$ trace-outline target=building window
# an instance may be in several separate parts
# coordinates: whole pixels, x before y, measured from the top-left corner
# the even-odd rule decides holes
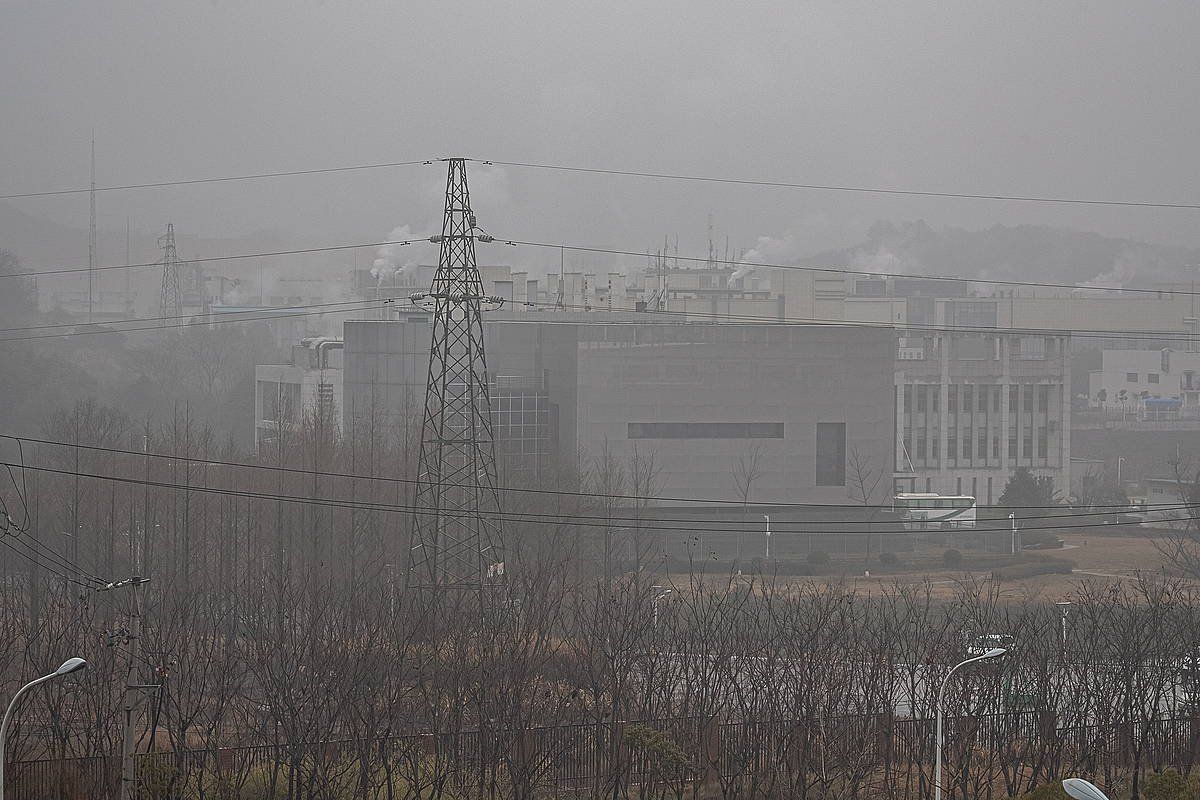
[[[784,423],[779,422],[640,422],[629,422],[627,430],[628,439],[784,439]]]
[[[1001,387],[996,385],[993,389],[993,412],[999,413],[1001,409]]]
[[[845,464],[846,456],[845,423],[816,423],[816,486],[845,486]]]
[[[1043,385],[1038,387],[1038,406],[1040,411],[1044,412],[1048,412],[1049,408],[1049,400],[1050,386]]]
[[[909,385],[905,385],[903,388],[903,406],[906,412],[911,412],[913,407],[912,404],[912,391],[913,387]]]
[[[969,412],[973,409],[974,403],[974,388],[970,385],[966,385],[961,388],[962,394],[962,408],[964,412]]]
[[[968,430],[962,438],[962,457],[969,462],[973,457],[972,450],[973,441]]]
[[[939,459],[940,443],[940,439],[936,436],[932,437],[930,442],[931,448],[931,459],[935,461]]]
[[[955,384],[948,387],[948,412],[953,413],[957,411],[957,404],[958,388]]]
[[[1153,384],[1159,384],[1159,374],[1155,373],[1147,373],[1147,382]]]
[[[1027,430],[1022,440],[1023,449],[1020,457],[1027,460],[1031,460],[1034,458],[1033,449],[1033,439],[1032,432]]]
[[[1019,351],[1018,358],[1022,360],[1041,360],[1045,359],[1046,352],[1046,341],[1045,337],[1026,336],[1019,339]]]
[[[918,385],[915,387],[917,396],[917,410],[924,413],[927,409],[927,387],[923,385]]]
[[[980,412],[986,412],[987,408],[987,401],[988,391],[986,386],[980,386],[977,395],[978,399],[977,410]]]
[[[947,458],[955,461],[958,453],[958,439],[957,430],[953,428],[948,430],[947,453]]]
[[[1126,382],[1131,383],[1137,383],[1139,378],[1138,373],[1134,372],[1126,373]]]
[[[919,461],[924,461],[926,457],[926,439],[924,435],[924,431],[918,431],[919,435],[916,441],[916,445],[914,453],[914,457]]]
[[[1024,399],[1022,407],[1022,412],[1028,413],[1032,413],[1034,406],[1034,394],[1035,386],[1031,384],[1025,386]]]
[[[1040,426],[1038,432],[1038,454],[1040,458],[1044,459],[1048,458],[1048,432],[1046,426]]]
[[[985,430],[980,430],[978,437],[978,457],[985,460],[988,456],[987,449],[987,435]]]
[[[1015,385],[1010,385],[1009,390],[1009,413],[1013,414],[1017,413],[1019,396],[1019,388]]]

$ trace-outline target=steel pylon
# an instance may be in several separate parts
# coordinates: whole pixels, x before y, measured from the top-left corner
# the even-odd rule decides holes
[[[481,313],[497,301],[485,295],[475,256],[476,220],[470,206],[465,159],[449,159],[443,223],[438,267],[429,293],[412,295],[413,301],[432,308],[432,335],[410,549],[408,579],[409,586],[478,589],[503,581],[502,530],[496,480],[496,466],[488,376]]]
[[[168,327],[172,320],[178,320],[182,317],[183,293],[180,281],[180,265],[175,240],[173,224],[168,223],[165,235],[159,238],[159,244],[163,252],[162,264],[163,270],[160,298],[160,317],[164,327]]]

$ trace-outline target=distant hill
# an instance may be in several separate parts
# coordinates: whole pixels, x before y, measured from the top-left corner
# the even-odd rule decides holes
[[[956,228],[934,229],[923,221],[901,223],[877,222],[868,231],[865,241],[852,247],[819,253],[805,260],[809,263],[850,265],[858,269],[892,273],[950,275],[996,280],[1019,280],[1058,282],[1100,287],[1147,286],[1169,281],[1189,281],[1200,276],[1195,268],[1189,272],[1184,266],[1200,264],[1200,250],[1106,237],[1099,234],[1044,226],[997,226],[975,231]]]

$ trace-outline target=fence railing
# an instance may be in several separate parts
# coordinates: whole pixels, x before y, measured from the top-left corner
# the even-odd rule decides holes
[[[619,797],[634,785],[699,782],[784,787],[825,780],[886,781],[894,796],[925,797],[933,754],[934,721],[929,719],[899,719],[882,714],[828,719],[719,721],[695,718],[575,724],[508,730],[469,731],[359,739],[146,753],[135,756],[136,796],[140,800],[213,797],[293,800],[444,795],[456,796],[483,786],[493,796],[530,798],[559,791],[589,790]],[[1187,718],[1121,725],[1058,727],[1052,714],[1026,712],[946,720],[947,762],[951,768],[974,759],[976,774],[986,753],[1010,772],[1024,764],[1045,766],[1047,754],[1054,754],[1062,767],[1097,774],[1107,769],[1160,769],[1169,765],[1185,770],[1196,762],[1200,745],[1200,720]],[[110,756],[17,762],[8,765],[6,800],[107,800],[118,796],[120,758]]]

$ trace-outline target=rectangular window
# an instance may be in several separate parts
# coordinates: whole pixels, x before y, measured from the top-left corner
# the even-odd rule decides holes
[[[1025,386],[1024,397],[1022,408],[1022,413],[1031,413],[1034,408],[1034,385],[1030,384]]]
[[[969,431],[966,431],[962,439],[962,457],[966,460],[970,461],[973,458],[972,451],[973,440]]]
[[[918,385],[915,387],[917,395],[917,410],[924,413],[927,409],[927,391],[928,387],[924,385]]]
[[[1009,451],[1009,458],[1013,460],[1018,459],[1017,440],[1015,432],[1010,434],[1008,443]]]
[[[962,408],[964,412],[969,412],[973,409],[974,403],[974,387],[970,385],[966,385],[961,388],[962,394]]]
[[[629,422],[627,430],[628,439],[784,439],[784,422],[665,422],[641,423]]]
[[[924,461],[926,457],[926,439],[924,435],[924,431],[919,431],[916,441],[914,456],[918,461]]]
[[[845,486],[845,462],[846,456],[845,423],[816,423],[816,486]]]
[[[905,385],[903,388],[903,406],[906,412],[912,413],[911,412],[913,408],[912,401],[913,387],[909,385]]]
[[[931,460],[939,460],[940,440],[936,435],[930,440],[931,448]]]
[[[1033,441],[1032,432],[1028,431],[1027,430],[1022,440],[1023,450],[1021,454],[1021,458],[1029,460],[1033,459],[1034,455],[1032,450],[1033,446]]]
[[[1017,413],[1019,396],[1019,388],[1015,385],[1010,385],[1009,390],[1009,413],[1012,414]]]
[[[1147,373],[1147,382],[1153,384],[1159,384],[1159,374],[1155,373]]]
[[[1038,387],[1038,409],[1043,412],[1048,412],[1049,408],[1049,404],[1050,386],[1043,385]]]
[[[948,412],[955,413],[957,409],[958,388],[955,384],[948,387]]]
[[[977,410],[980,412],[987,412],[988,390],[986,386],[980,386],[977,395],[978,399]]]
[[[1048,431],[1046,426],[1040,426],[1038,432],[1038,457],[1044,459],[1048,458]]]
[[[993,412],[999,413],[1001,409],[1001,386],[995,386],[993,390]]]
[[[1139,378],[1137,372],[1130,372],[1126,374],[1126,382],[1133,383],[1137,383]]]
[[[978,435],[978,457],[985,460],[988,456],[987,449],[987,437],[986,430],[981,430]]]
[[[958,452],[958,438],[956,429],[951,428],[948,431],[947,450],[947,458],[954,461]]]
[[[1043,337],[1036,337],[1029,336],[1019,338],[1018,358],[1022,360],[1044,360],[1046,347],[1045,348],[1046,339]]]
[[[940,409],[940,387],[930,386],[930,393],[932,397],[932,410],[937,413]]]

